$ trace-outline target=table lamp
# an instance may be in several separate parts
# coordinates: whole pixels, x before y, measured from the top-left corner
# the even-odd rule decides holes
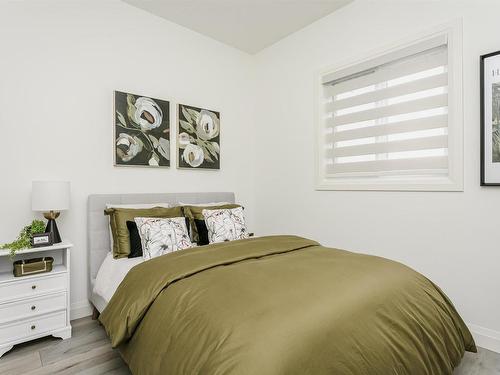
[[[55,220],[60,215],[60,211],[69,209],[70,199],[70,183],[67,181],[32,181],[32,210],[43,212],[44,217],[48,220],[46,230],[46,232],[51,233],[54,243],[61,243],[61,238]]]

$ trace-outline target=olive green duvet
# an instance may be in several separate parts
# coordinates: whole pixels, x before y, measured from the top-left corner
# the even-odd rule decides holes
[[[100,318],[115,347],[119,348],[134,375],[244,374],[267,375],[289,374],[378,375],[448,375],[460,361],[465,351],[476,351],[471,334],[449,300],[440,289],[422,275],[399,263],[380,258],[320,246],[317,242],[294,236],[272,236],[215,244],[171,253],[140,264],[128,273]]]

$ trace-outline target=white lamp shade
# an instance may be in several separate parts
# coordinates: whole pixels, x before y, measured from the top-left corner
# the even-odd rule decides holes
[[[70,182],[66,181],[32,181],[32,210],[45,212],[54,211],[60,211],[69,209],[70,201]]]

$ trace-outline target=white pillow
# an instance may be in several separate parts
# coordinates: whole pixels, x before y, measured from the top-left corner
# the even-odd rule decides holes
[[[242,207],[238,207],[231,209],[221,209],[211,210],[205,209],[202,211],[208,231],[209,242],[214,243],[244,239],[249,237]]]
[[[171,207],[171,204],[167,203],[150,203],[128,204],[113,204],[110,203],[106,204],[106,209],[113,208],[125,208],[138,209],[145,208],[143,209],[158,207],[167,208]],[[108,225],[110,242],[110,250],[108,251],[112,251],[113,247],[113,239],[110,222]]]
[[[180,206],[191,206],[195,207],[212,206],[217,206],[230,204],[232,203],[226,202],[219,202],[201,203],[195,203],[197,204],[180,202],[177,204]]]
[[[168,218],[154,218],[138,217],[134,219],[137,225],[143,250],[143,258],[146,260],[179,250],[185,249],[193,247],[189,237],[184,217]]]

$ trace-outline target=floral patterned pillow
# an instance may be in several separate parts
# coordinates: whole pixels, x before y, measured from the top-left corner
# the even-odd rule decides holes
[[[208,231],[209,243],[215,243],[248,238],[249,237],[243,213],[243,207],[237,207],[239,208],[227,209],[217,209],[213,210],[205,209],[202,211]]]
[[[179,250],[189,248],[193,246],[190,240],[184,217],[166,218],[156,218],[136,217],[135,219],[141,240],[143,251],[143,258],[146,260]]]

